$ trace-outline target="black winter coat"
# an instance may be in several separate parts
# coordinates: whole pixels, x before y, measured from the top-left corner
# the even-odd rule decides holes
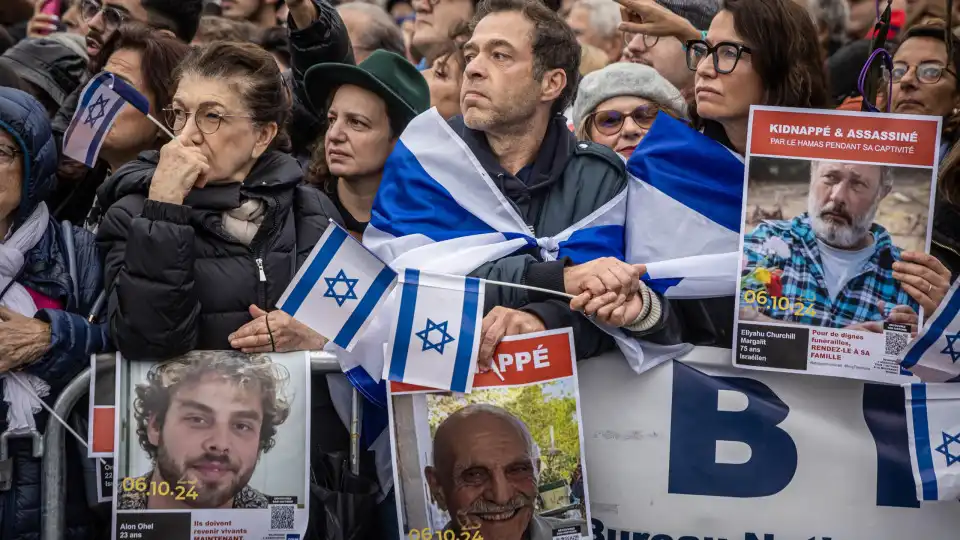
[[[254,304],[271,311],[331,220],[342,221],[332,203],[320,191],[301,185],[302,171],[297,161],[285,153],[269,152],[260,158],[243,184],[217,185],[191,191],[181,206],[146,199],[159,157],[158,152],[145,152],[138,160],[123,167],[100,187],[97,195],[106,212],[96,237],[105,259],[106,286],[111,290],[108,306],[109,332],[120,352],[129,359],[140,360],[169,358],[193,350],[231,349],[226,337],[251,320],[248,307]],[[222,212],[239,207],[242,198],[259,198],[268,205],[264,221],[249,247],[238,242],[223,231]]]

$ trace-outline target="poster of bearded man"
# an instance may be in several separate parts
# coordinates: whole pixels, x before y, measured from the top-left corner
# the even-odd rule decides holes
[[[116,443],[116,473],[113,538],[143,540],[207,540],[228,538],[238,540],[284,540],[302,537],[307,528],[309,489],[309,445],[310,377],[309,353],[246,354],[235,351],[196,351],[159,363],[120,360]]]
[[[736,315],[734,362],[739,367],[845,377],[887,383],[908,382],[914,377],[900,367],[897,357],[921,327],[924,316],[934,313],[949,289],[950,272],[929,253],[940,146],[941,120],[934,117],[762,107],[753,107],[751,113],[745,172],[741,237],[742,259]]]

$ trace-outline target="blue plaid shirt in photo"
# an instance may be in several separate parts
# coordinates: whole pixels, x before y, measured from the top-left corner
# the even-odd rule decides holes
[[[881,300],[885,302],[887,311],[897,306],[906,305],[919,313],[919,304],[913,300],[893,276],[892,264],[900,259],[900,249],[894,246],[888,232],[881,225],[873,224],[871,230],[874,240],[874,252],[857,274],[845,284],[835,300],[831,299],[825,280],[819,247],[807,213],[788,221],[765,221],[744,237],[745,276],[758,267],[770,270],[781,269],[782,296],[789,299],[789,309],[781,309],[787,302],[773,307],[771,300],[766,306],[744,303],[743,291],[750,289],[763,290],[761,286],[745,287],[741,293],[741,306],[755,307],[762,314],[779,320],[807,325],[840,328],[863,322],[884,320],[886,314],[877,306]]]

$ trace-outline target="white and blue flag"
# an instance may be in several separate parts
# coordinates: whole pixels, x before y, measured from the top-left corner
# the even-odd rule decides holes
[[[364,328],[396,284],[397,274],[338,225],[332,221],[280,299],[278,307],[344,350],[352,350]]]
[[[668,115],[661,114],[627,163],[631,177],[626,228],[626,261],[648,265],[645,280],[649,286],[670,298],[701,298],[735,295],[739,272],[739,238],[742,208],[744,164],[739,156]]]
[[[63,154],[90,167],[94,167],[104,140],[111,127],[124,106],[130,105],[145,115],[149,116],[149,101],[126,81],[110,72],[101,72],[90,80],[82,92],[76,111],[63,139]]]
[[[432,274],[409,268],[404,271],[398,293],[400,298],[393,319],[393,326],[387,348],[385,372],[389,380],[458,392],[471,392],[478,354],[484,299],[483,282],[477,278]]]
[[[960,280],[956,280],[953,284],[933,316],[927,319],[923,329],[918,336],[901,355],[901,366],[925,382],[960,382],[960,315]]]
[[[906,411],[912,469],[917,489],[917,496],[919,501],[955,501],[960,499],[960,384],[946,383],[917,383],[905,385]]]

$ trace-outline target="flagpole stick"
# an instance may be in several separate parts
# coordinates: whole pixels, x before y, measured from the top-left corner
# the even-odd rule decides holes
[[[176,136],[165,126],[150,114],[147,114],[146,117],[162,130],[170,139],[176,140]]]
[[[489,284],[522,289],[560,296],[569,299],[573,299],[574,296],[566,293],[532,286],[518,284],[484,279],[484,281]]]

